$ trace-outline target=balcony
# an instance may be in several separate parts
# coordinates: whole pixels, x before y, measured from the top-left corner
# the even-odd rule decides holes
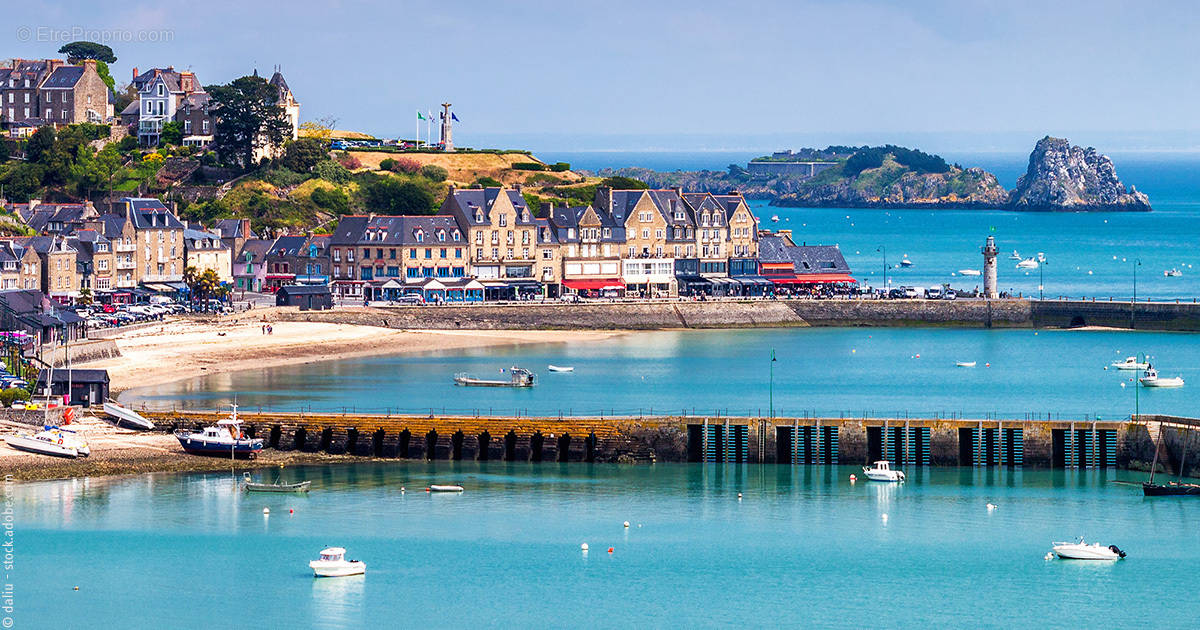
[[[119,261],[119,260],[115,262],[115,268],[119,270],[132,270],[136,268],[136,262],[132,261]]]
[[[135,243],[131,243],[125,244],[118,242],[113,243],[113,251],[120,253],[130,253],[135,252],[137,247]]]
[[[155,135],[160,134],[163,126],[167,121],[165,117],[156,117],[142,117],[139,121],[139,134],[148,135]]]

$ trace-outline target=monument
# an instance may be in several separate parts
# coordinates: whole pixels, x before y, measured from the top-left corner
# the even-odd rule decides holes
[[[441,120],[440,131],[441,143],[444,151],[449,152],[454,152],[452,137],[452,124],[454,117],[450,111],[451,103],[442,103],[443,111],[440,115]]]

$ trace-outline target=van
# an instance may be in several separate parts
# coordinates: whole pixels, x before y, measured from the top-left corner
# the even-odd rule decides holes
[[[943,291],[941,287],[931,287],[925,290],[925,297],[928,299],[941,299],[943,295]]]
[[[904,297],[910,299],[914,299],[919,297],[920,295],[916,288],[912,287],[901,287],[901,289],[904,293]]]

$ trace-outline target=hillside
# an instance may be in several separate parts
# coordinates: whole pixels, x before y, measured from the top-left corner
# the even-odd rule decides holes
[[[557,172],[522,170],[514,168],[514,164],[529,163],[545,164],[530,154],[517,152],[506,153],[460,152],[451,153],[411,152],[400,153],[385,151],[355,150],[351,154],[358,159],[364,168],[378,170],[384,159],[404,159],[416,161],[422,166],[433,165],[446,169],[448,173],[447,180],[461,187],[469,186],[481,178],[490,177],[507,185],[524,184],[532,174],[545,174],[564,182],[577,181],[581,176],[569,170]]]
[[[948,208],[995,208],[1003,206],[1007,200],[1007,194],[994,175],[979,168],[963,168],[952,166],[941,172],[925,172],[900,164],[889,153],[878,167],[867,168],[855,173],[847,173],[847,163],[842,163],[802,183],[795,192],[784,193],[775,198],[771,204],[783,206],[824,207],[834,206],[853,207],[925,207]]]

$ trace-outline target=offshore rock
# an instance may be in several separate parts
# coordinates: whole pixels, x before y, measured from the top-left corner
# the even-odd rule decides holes
[[[1127,190],[1117,177],[1112,161],[1091,147],[1070,146],[1069,140],[1047,136],[1038,142],[1030,156],[1027,172],[1018,179],[1016,187],[1009,195],[1009,207],[1014,210],[1045,211],[1150,211],[1151,207],[1147,196],[1133,188]]]
[[[994,175],[980,168],[953,169],[943,173],[921,173],[899,170],[886,164],[883,168],[865,171],[857,177],[846,177],[823,183],[818,180],[808,183],[798,191],[781,194],[771,204],[779,206],[824,207],[903,208],[945,208],[997,209],[1004,207],[1009,197]]]

